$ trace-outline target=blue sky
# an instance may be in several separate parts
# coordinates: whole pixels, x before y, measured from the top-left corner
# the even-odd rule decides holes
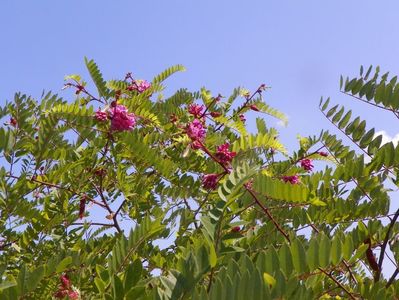
[[[183,86],[195,91],[203,86],[227,96],[234,87],[241,86],[254,90],[262,82],[273,88],[265,94],[268,103],[286,113],[290,118],[288,128],[280,128],[283,141],[293,150],[296,143],[295,134],[318,134],[322,128],[335,130],[317,109],[320,96],[331,96],[334,102],[344,104],[368,120],[368,124],[394,137],[399,131],[393,116],[359,103],[339,93],[339,75],[357,75],[360,65],[380,65],[383,70],[399,75],[399,44],[398,1],[345,0],[323,1],[266,1],[207,0],[197,1],[170,0],[166,1],[106,1],[102,0],[68,1],[28,1],[4,0],[0,5],[0,104],[12,99],[14,92],[19,91],[38,97],[43,90],[51,90],[70,98],[70,93],[61,91],[64,75],[78,73],[88,77],[83,60],[84,56],[95,59],[101,68],[106,79],[121,78],[129,70],[138,78],[150,79],[165,68],[178,63],[185,65],[188,71],[177,75],[168,80],[170,91]],[[270,119],[270,125],[275,126],[277,121]]]
[[[185,64],[187,72],[174,76],[168,83],[171,90],[181,86],[196,90],[205,85],[214,92],[226,95],[236,86],[244,86],[253,90],[262,82],[272,87],[267,96],[269,103],[289,115],[290,123],[286,129],[281,129],[283,141],[293,148],[296,134],[316,134],[323,128],[333,129],[317,109],[320,96],[331,96],[336,103],[343,103],[368,119],[370,124],[386,131],[392,136],[396,134],[395,120],[389,115],[353,101],[338,92],[339,74],[357,75],[360,65],[381,65],[382,69],[399,74],[399,51],[397,14],[399,7],[398,1],[339,0],[331,1],[212,1],[208,0],[196,1],[171,0],[167,1],[18,1],[4,0],[0,8],[0,31],[2,39],[0,50],[0,103],[11,98],[16,90],[39,97],[42,90],[52,90],[68,97],[71,95],[60,91],[65,74],[78,73],[88,76],[83,61],[84,56],[95,59],[107,79],[120,77],[130,70],[135,76],[149,79],[165,68],[177,63]],[[275,121],[270,120],[270,125],[275,125]]]

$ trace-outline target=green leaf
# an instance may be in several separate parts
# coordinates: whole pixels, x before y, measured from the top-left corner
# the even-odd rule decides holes
[[[33,272],[29,273],[26,284],[27,291],[29,292],[35,290],[37,286],[43,278],[45,273],[45,269],[43,266],[39,266],[41,267],[36,268]]]
[[[364,255],[367,250],[369,246],[368,244],[362,244],[356,251],[355,255],[351,257],[348,263],[353,263],[358,259],[360,259]]]
[[[208,243],[209,249],[209,263],[211,267],[212,268],[216,266],[217,262],[217,255],[215,249],[215,247],[211,244]]]
[[[329,118],[333,115],[338,107],[338,105],[336,105],[330,109],[326,114],[326,117]]]
[[[342,245],[340,240],[337,236],[332,240],[331,251],[331,261],[333,265],[336,265],[340,263],[342,259],[342,253],[341,248],[342,250]]]
[[[112,281],[112,287],[114,299],[123,299],[124,297],[124,288],[122,282],[118,276],[116,275],[114,275]]]
[[[349,235],[345,237],[345,240],[343,246],[343,255],[344,259],[349,260],[351,257],[353,253],[354,248],[354,244],[351,236]]]
[[[102,281],[99,277],[95,277],[97,278],[94,278],[94,282],[100,294],[103,294],[105,291],[106,285],[103,280]]]
[[[127,292],[124,299],[127,300],[134,300],[139,299],[143,294],[144,296],[145,291],[145,287],[143,286],[138,286],[134,287]]]
[[[306,264],[306,254],[302,244],[300,243],[298,239],[296,239],[291,243],[290,250],[291,248],[292,260],[295,269],[298,273],[302,273],[306,271],[307,269]]]
[[[125,290],[129,290],[136,285],[140,278],[143,270],[142,265],[140,259],[135,259],[133,263],[128,266],[125,276],[124,281],[124,288]]]
[[[88,60],[85,56],[85,63],[88,70],[98,90],[100,97],[107,97],[108,93],[106,86],[106,84],[98,67],[94,60]]]
[[[319,265],[319,244],[317,239],[316,238],[312,238],[310,241],[309,247],[306,254],[307,262],[309,267],[311,271],[317,269]]]
[[[323,268],[327,267],[330,263],[330,258],[331,242],[329,238],[325,235],[322,235],[320,240],[319,251],[319,265],[322,269]]]
[[[11,287],[13,287],[17,285],[17,283],[13,281],[4,281],[0,283],[0,291],[6,290],[7,289]]]
[[[269,285],[271,288],[275,286],[276,282],[275,278],[269,274],[265,272],[263,273],[263,277],[265,284]]]
[[[341,120],[338,124],[338,127],[341,129],[345,127],[348,123],[351,117],[352,113],[352,112],[350,109]]]
[[[65,258],[57,265],[56,269],[56,273],[60,273],[64,271],[72,262],[72,257],[69,256]]]

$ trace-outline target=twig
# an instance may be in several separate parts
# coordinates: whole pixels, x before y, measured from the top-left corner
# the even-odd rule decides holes
[[[391,221],[389,226],[381,248],[378,264],[379,270],[380,271],[376,274],[375,281],[377,281],[380,279],[381,271],[385,253],[386,247],[388,243],[390,234],[393,227],[397,220],[399,216],[399,208],[395,213],[395,214]]]
[[[326,272],[326,271],[321,268],[319,268],[319,270],[329,277],[332,280],[346,293],[347,293],[350,298],[354,300],[357,300],[357,298],[346,288],[335,278],[330,274]]]
[[[289,243],[290,241],[290,239],[288,235],[282,228],[274,218],[270,212],[267,207],[264,206],[259,200],[255,194],[252,190],[246,187],[245,188],[250,194],[252,196],[256,203],[263,211],[269,218],[272,222],[276,228],[285,238]]]

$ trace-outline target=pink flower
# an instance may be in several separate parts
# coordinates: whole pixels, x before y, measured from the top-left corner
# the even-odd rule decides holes
[[[202,105],[194,104],[190,104],[188,107],[188,112],[194,116],[196,118],[197,118],[201,117],[204,106]]]
[[[205,137],[206,131],[203,126],[203,125],[198,119],[194,119],[188,126],[186,130],[187,135],[193,140],[203,141]]]
[[[17,122],[15,118],[11,117],[10,120],[10,124],[14,127],[18,126],[17,125]]]
[[[69,289],[71,285],[70,280],[67,275],[61,275],[60,278],[61,284],[64,289]]]
[[[295,175],[291,176],[284,176],[281,178],[285,183],[290,182],[292,184],[298,184],[299,182],[299,177],[298,175]]]
[[[242,114],[240,114],[239,117],[242,122],[245,123],[246,119],[244,115]]]
[[[211,112],[210,115],[215,118],[218,117],[222,116],[221,115],[221,113],[219,112],[213,111],[215,112]]]
[[[249,106],[251,110],[256,111],[258,112],[259,110],[257,106],[255,105],[251,105]]]
[[[230,146],[228,142],[217,147],[217,152],[215,156],[218,158],[221,163],[227,163],[231,162],[234,157],[236,156],[236,152],[230,152],[229,149]]]
[[[106,112],[99,110],[97,111],[96,112],[94,118],[98,121],[103,122],[107,120],[108,118],[108,114]]]
[[[62,290],[58,290],[54,295],[55,298],[61,299],[65,298],[68,294],[68,290],[60,289]]]
[[[328,153],[321,151],[317,153],[320,154],[318,155],[325,157],[329,156],[328,155]]]
[[[58,286],[58,289],[54,295],[54,297],[59,299],[63,299],[68,296],[69,300],[70,299],[76,300],[79,299],[79,295],[78,291],[73,290],[71,284],[71,283],[67,275],[66,274],[60,276],[61,285]]]
[[[205,189],[210,189],[214,190],[216,188],[218,181],[218,179],[219,175],[217,174],[206,174],[208,175],[204,175],[202,179],[202,184]]]
[[[76,291],[68,291],[68,295],[70,299],[74,300],[79,299],[79,293]]]
[[[300,162],[302,168],[307,171],[312,171],[313,167],[312,162],[310,159],[302,159]]]
[[[195,150],[200,149],[202,148],[202,144],[198,141],[196,140],[191,144],[191,148]]]
[[[127,86],[127,90],[132,91],[137,91],[140,93],[144,92],[145,91],[151,87],[151,84],[145,80],[134,80],[131,85]]]
[[[244,182],[244,187],[247,189],[251,190],[253,186],[253,179],[248,180],[245,184]]]
[[[231,231],[232,232],[237,233],[238,231],[239,233],[241,229],[240,226],[236,226],[232,228]]]
[[[136,82],[138,92],[141,93],[145,91],[151,87],[151,84],[145,80],[138,80],[134,81]]]
[[[109,110],[111,121],[111,130],[119,131],[132,130],[136,123],[135,115],[132,113],[128,113],[128,112],[127,108],[123,105],[119,105],[117,104]]]

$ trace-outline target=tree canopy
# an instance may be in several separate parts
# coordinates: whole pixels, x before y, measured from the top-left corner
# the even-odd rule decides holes
[[[287,122],[285,115],[267,104],[264,98],[268,88],[264,83],[253,91],[238,87],[227,97],[213,93],[205,88],[193,92],[182,88],[166,98],[163,94],[166,79],[185,68],[180,65],[172,66],[149,81],[137,79],[130,72],[122,79],[106,81],[94,61],[85,59],[95,91],[78,75],[67,76],[65,87],[75,92],[76,98],[68,101],[55,94],[45,92],[39,101],[19,93],[0,110],[0,117],[5,120],[0,132],[0,299],[331,299],[396,299],[398,292],[399,227],[397,221],[399,210],[390,215],[391,191],[398,183],[399,148],[391,142],[384,144],[373,128],[367,128],[366,121],[339,105],[331,106],[330,99],[320,101],[320,110],[342,135],[325,131],[309,137],[299,137],[297,151],[289,151],[279,140],[278,131],[265,121],[272,117]],[[341,91],[351,97],[392,113],[399,119],[399,86],[397,79],[370,67],[365,73],[362,67],[359,78],[341,78]],[[389,275],[382,267],[390,259],[397,270]],[[248,130],[247,125],[250,121],[256,124],[256,130]]]

